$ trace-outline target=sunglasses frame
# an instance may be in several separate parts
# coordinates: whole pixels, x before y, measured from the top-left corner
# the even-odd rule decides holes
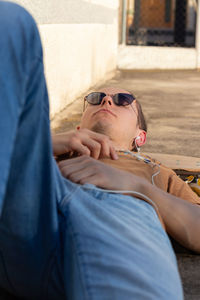
[[[117,93],[113,95],[112,95],[108,95],[112,98],[113,101],[116,106],[127,106],[133,103],[134,100],[136,100],[135,96],[133,94],[123,93]],[[104,97],[109,96],[107,95],[109,94],[106,94],[102,92],[92,92],[90,93],[84,97],[84,101],[83,112],[85,109],[85,104],[86,100],[88,104],[93,105],[100,105]],[[115,103],[114,97],[115,95],[119,95],[120,94],[132,96],[133,99],[131,103],[129,103],[126,105],[119,105]],[[101,100],[99,103],[95,104],[89,103],[87,100],[87,97],[91,94],[93,94],[94,93],[103,94],[105,95]]]

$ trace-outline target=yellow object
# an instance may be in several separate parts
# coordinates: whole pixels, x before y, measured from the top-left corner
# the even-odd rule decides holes
[[[199,183],[199,187],[195,186],[191,186],[191,188],[200,198],[200,185]]]
[[[187,178],[186,183],[190,183],[194,180],[194,176],[191,175],[186,178],[186,180]]]

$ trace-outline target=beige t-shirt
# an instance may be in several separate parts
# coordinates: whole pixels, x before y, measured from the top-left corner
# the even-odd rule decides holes
[[[140,177],[145,179],[151,183],[152,183],[152,175],[159,171],[159,174],[154,177],[154,184],[159,188],[175,196],[183,199],[189,202],[196,204],[200,204],[200,197],[196,196],[198,195],[192,191],[188,184],[178,177],[175,172],[171,169],[167,167],[152,159],[150,160],[158,165],[154,165],[151,163],[147,163],[143,160],[139,160],[135,157],[134,157],[129,154],[119,153],[119,160],[112,160],[108,158],[100,159],[101,161],[118,169],[129,172]],[[158,211],[156,210],[158,214],[160,220],[163,226],[163,221]],[[157,208],[154,206],[155,210]],[[149,202],[151,205],[153,204]],[[148,200],[143,199],[146,201]]]
[[[120,153],[118,160],[112,160],[108,158],[100,159],[103,162],[121,170],[126,171],[145,179],[151,183],[152,183],[152,175],[160,171],[159,174],[154,177],[154,182],[156,186],[165,191],[173,195],[193,203],[200,204],[200,199],[183,180],[179,178],[173,170],[167,167],[152,159],[151,162],[155,162],[160,165],[153,167],[151,163],[146,163],[143,161],[131,156],[132,155]]]

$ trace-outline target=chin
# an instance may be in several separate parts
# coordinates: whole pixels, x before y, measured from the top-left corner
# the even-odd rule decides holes
[[[98,122],[94,124],[91,128],[92,131],[103,134],[109,136],[110,136],[111,126],[111,124],[107,122],[98,121]]]

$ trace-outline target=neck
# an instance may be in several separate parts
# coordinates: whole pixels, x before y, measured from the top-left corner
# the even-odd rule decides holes
[[[112,140],[113,142],[114,147],[116,151],[124,150],[128,151],[131,151],[130,146],[129,148],[126,144],[118,143]]]
[[[113,143],[114,146],[116,150],[126,149],[127,150],[131,150],[132,148],[132,142],[130,142],[124,141],[124,134],[122,137],[119,132],[113,132],[113,128],[112,127],[107,125],[108,124],[103,124],[99,122],[100,123],[96,123],[91,129],[93,131],[98,133],[103,134],[109,137]]]

